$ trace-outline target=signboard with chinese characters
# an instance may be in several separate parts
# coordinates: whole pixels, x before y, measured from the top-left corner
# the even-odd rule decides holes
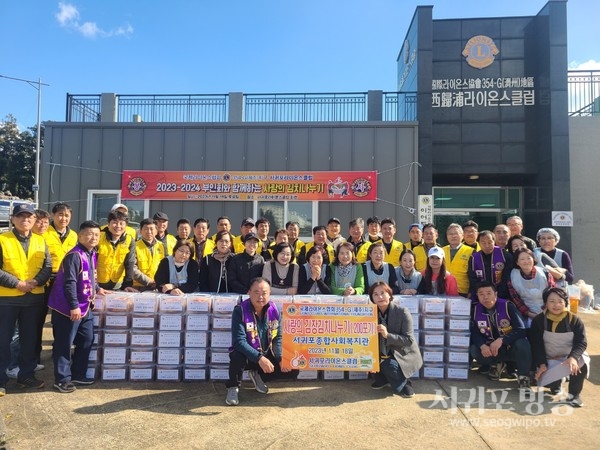
[[[375,202],[377,198],[377,172],[371,171],[321,172],[205,172],[183,171],[147,171],[125,170],[122,177],[121,199],[229,201],[264,201],[268,200],[283,201],[368,201]]]
[[[535,100],[534,77],[513,77],[509,78],[486,78],[452,79],[432,79],[432,108],[490,107],[534,106]]]
[[[375,305],[300,303],[284,303],[282,318],[283,348],[282,361],[285,366],[293,369],[308,370],[379,371],[379,358],[377,324],[377,310]]]
[[[433,195],[418,195],[418,222],[423,224],[428,223],[433,223]]]

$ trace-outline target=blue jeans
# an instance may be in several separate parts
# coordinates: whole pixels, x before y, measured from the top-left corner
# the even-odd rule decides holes
[[[37,366],[37,354],[36,349],[40,331],[38,326],[43,310],[43,304],[38,305],[20,306],[0,305],[0,387],[6,386],[8,378],[5,372],[11,363],[11,344],[16,326],[18,327],[20,346],[20,350],[18,354],[18,364],[19,368],[18,381],[24,380],[34,376],[35,367]]]
[[[384,377],[389,383],[394,393],[399,394],[407,383],[407,379],[403,373],[401,368],[395,358],[391,357],[380,360],[380,372],[375,374],[375,378],[380,380]]]
[[[529,376],[532,362],[531,348],[528,339],[522,338],[512,343],[510,346],[504,345],[500,348],[497,357],[482,357],[481,350],[477,345],[471,345],[470,350],[470,355],[483,365],[491,365],[500,362],[515,362],[517,367],[517,372],[519,376]]]
[[[94,339],[93,320],[93,316],[91,308],[82,319],[75,321],[71,321],[69,317],[52,310],[52,323],[54,339],[53,348],[54,373],[56,382],[60,383],[76,379],[81,380],[85,378],[90,354]],[[75,349],[71,355],[71,347],[74,343]]]

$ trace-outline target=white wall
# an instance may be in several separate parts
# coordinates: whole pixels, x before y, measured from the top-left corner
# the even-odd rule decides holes
[[[572,236],[572,255],[574,267],[575,280],[583,279],[589,284],[594,284],[596,293],[600,291],[600,116],[598,117],[585,117],[569,118],[570,169],[571,173],[571,203],[574,216],[574,226]]]

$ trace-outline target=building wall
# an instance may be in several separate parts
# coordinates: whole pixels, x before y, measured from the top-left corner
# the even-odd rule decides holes
[[[417,160],[417,126],[413,123],[364,122],[358,123],[233,123],[211,124],[119,123],[62,123],[50,122],[46,124],[45,146],[42,158],[40,200],[46,207],[59,200],[71,203],[74,207],[74,224],[85,220],[87,191],[91,189],[120,189],[122,170],[209,171],[342,171],[363,170],[380,172],[378,179],[378,202],[319,202],[319,223],[326,223],[329,217],[338,217],[342,222],[342,233],[347,236],[347,221],[360,215],[365,219],[374,214],[380,217],[394,217],[402,230],[415,219],[401,204],[403,197],[407,207],[416,207],[416,175],[410,163]],[[161,210],[169,214],[173,226],[178,217],[186,217],[193,221],[196,217],[206,217],[213,221],[222,214],[231,217],[234,233],[243,217],[252,216],[252,202],[233,202],[155,201],[150,204],[150,212]],[[401,230],[400,239],[405,240],[407,234]]]
[[[600,154],[598,150],[598,142],[600,142],[600,117],[578,117],[569,119],[569,133],[571,189],[571,202],[574,215],[574,224],[572,236],[572,254],[574,267],[575,279],[584,279],[587,283],[595,286],[596,292],[600,291],[600,256],[598,242],[600,238],[600,200],[594,191],[593,186],[598,177],[598,169],[600,165]],[[562,229],[558,229],[559,233],[563,234]]]

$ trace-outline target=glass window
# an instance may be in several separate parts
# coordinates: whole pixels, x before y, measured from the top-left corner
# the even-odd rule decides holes
[[[107,224],[107,217],[111,207],[117,203],[123,203],[128,207],[129,213],[129,225],[139,231],[139,222],[147,216],[149,208],[149,200],[121,200],[119,190],[88,190],[88,203],[87,218],[95,221],[103,225]]]
[[[276,201],[270,202],[264,201],[256,202],[257,218],[264,217],[270,221],[271,228],[269,232],[273,233],[277,228],[284,228],[287,221],[294,221],[299,223],[300,232],[299,235],[302,240],[312,236],[313,219],[315,215],[317,207],[317,202],[303,201]]]

